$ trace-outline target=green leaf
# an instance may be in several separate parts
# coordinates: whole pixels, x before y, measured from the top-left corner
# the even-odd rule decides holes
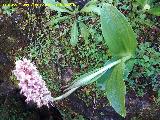
[[[43,0],[44,5],[45,4],[49,3],[53,4],[57,2],[54,0]]]
[[[114,6],[107,4],[103,4],[101,11],[101,15],[100,16],[101,20],[102,32],[104,38],[113,56],[120,57],[126,56],[128,55],[132,55],[135,53],[136,49],[136,45],[137,45],[135,33],[133,31],[130,25],[124,15],[117,10]]]
[[[68,4],[68,0],[62,0],[63,5],[64,4]],[[72,6],[64,6],[70,10],[74,10],[70,7]]]
[[[89,9],[87,8],[88,6],[97,5],[98,0],[91,0],[85,4],[85,6],[80,10],[81,12],[83,11],[83,12],[85,11],[84,9]],[[84,10],[84,11],[83,10]]]
[[[106,86],[106,84],[105,84],[108,79],[110,76],[113,70],[113,68],[110,68],[109,70],[104,73],[102,73],[104,74],[100,76],[97,80],[97,84],[96,84],[99,89],[101,90],[105,90]],[[112,58],[112,59],[106,62],[105,65],[109,64],[117,60],[116,58]]]
[[[142,5],[146,4],[147,2],[147,0],[137,0],[138,3]]]
[[[135,63],[135,59],[133,58],[132,58],[126,62],[125,65],[124,75],[124,79],[127,80],[128,78],[128,76],[132,70]]]
[[[56,17],[58,18],[52,17],[51,20],[49,22],[50,25],[55,25],[63,21],[64,21],[70,17],[68,16],[65,16],[61,17]]]
[[[95,5],[90,5],[86,7],[85,6],[82,10],[81,8],[81,12],[91,12],[96,13],[100,15],[100,8]]]
[[[72,46],[76,46],[78,42],[78,32],[77,21],[75,21],[71,29],[71,37],[70,42]]]
[[[148,13],[158,16],[160,16],[160,6],[156,6],[158,7],[154,7],[147,11]]]
[[[82,22],[80,22],[79,25],[81,32],[81,34],[85,41],[85,44],[88,44],[89,40],[88,42],[89,32],[89,30],[87,26]]]
[[[60,12],[65,12],[69,13],[71,12],[64,7],[66,6],[63,6],[64,5],[60,3],[55,1],[56,0],[43,0],[43,2],[45,5],[49,5],[47,6],[52,10],[54,10]],[[62,6],[56,6],[56,4],[61,4]]]
[[[109,78],[106,82],[106,91],[107,97],[111,105],[115,110],[118,113],[122,116],[125,117],[126,115],[125,103],[125,99],[126,89],[125,84],[123,80],[123,79],[124,63],[121,63],[119,64],[114,67],[112,72]]]
[[[106,84],[105,84],[108,79],[106,78],[109,78],[113,70],[113,68],[110,69],[104,73],[102,73],[104,74],[100,76],[97,80],[97,84],[96,84],[99,89],[102,90],[106,90]]]
[[[153,0],[136,0],[137,2],[143,6],[146,4],[150,4],[149,5],[153,2],[155,1]]]

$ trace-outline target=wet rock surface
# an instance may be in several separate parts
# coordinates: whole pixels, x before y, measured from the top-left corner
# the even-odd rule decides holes
[[[131,94],[127,94],[126,98],[126,102],[127,114],[126,118],[122,118],[121,116],[116,113],[112,107],[108,105],[95,108],[93,104],[89,106],[87,106],[85,102],[81,99],[76,96],[77,95],[71,94],[73,95],[69,96],[69,105],[73,111],[74,111],[83,115],[86,119],[91,120],[129,120],[132,118],[140,119],[145,120],[159,120],[159,114],[160,110],[158,106],[155,105],[147,100],[147,98],[141,97],[133,97],[133,95]],[[98,99],[96,100],[97,104],[101,104],[101,105],[107,101],[107,99],[101,98],[103,99]],[[91,102],[93,102],[92,100]]]
[[[13,86],[9,80],[10,80],[11,70],[13,69],[14,65],[14,61],[13,59],[14,55],[13,53],[18,49],[22,47],[25,47],[30,41],[27,35],[27,31],[23,31],[22,33],[21,29],[17,26],[17,24],[22,18],[23,20],[23,16],[19,15],[13,17],[13,16],[6,18],[1,15],[0,16],[0,50],[0,105],[2,105],[6,107],[6,108],[10,108],[6,106],[8,106],[16,108],[17,107],[12,100],[13,97],[16,101],[17,101],[19,105],[18,107],[21,108],[21,112],[31,111],[29,112],[31,112],[30,116],[28,116],[27,120],[49,120],[54,118],[56,120],[62,120],[62,115],[59,113],[58,108],[52,107],[49,110],[45,108],[38,110],[33,107],[31,107],[24,102],[25,99],[19,94],[19,90],[14,86]],[[88,106],[85,101],[76,96],[76,93],[68,97],[68,107],[72,109],[74,111],[84,116],[86,119],[91,120],[124,120],[124,118],[123,118],[116,113],[113,108],[108,105],[103,105],[103,103],[106,103],[107,99],[103,98],[99,99],[96,99],[96,104],[100,104],[100,107],[95,107],[95,104],[92,100],[90,105]],[[150,96],[139,97],[135,97],[137,96],[131,93],[126,95],[126,99],[127,115],[125,119],[125,120],[129,120],[132,118],[146,120],[159,120],[160,118],[160,109],[158,105],[154,105],[152,101],[148,100]],[[66,82],[66,83],[71,80],[72,75],[72,71],[69,67],[65,72],[62,71],[63,75],[64,74],[63,78]],[[159,34],[159,29],[154,30],[156,31],[153,30],[153,34]],[[6,111],[6,116],[8,115],[9,117],[9,112],[7,113]],[[159,50],[158,48],[157,51]]]

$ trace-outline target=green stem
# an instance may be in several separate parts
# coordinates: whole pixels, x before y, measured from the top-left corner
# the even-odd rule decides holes
[[[79,88],[80,87],[76,87],[70,90],[64,94],[58,97],[54,98],[53,97],[53,101],[61,100],[61,99],[65,98],[75,91],[75,90]]]

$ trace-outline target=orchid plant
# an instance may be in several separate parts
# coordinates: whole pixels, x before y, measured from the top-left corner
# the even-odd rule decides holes
[[[124,117],[126,116],[125,101],[126,88],[124,80],[127,75],[128,77],[128,75],[132,68],[134,63],[134,56],[136,49],[137,44],[136,37],[136,36],[127,20],[123,14],[115,7],[110,4],[105,3],[97,5],[88,3],[88,5],[83,8],[82,7],[82,11],[89,12],[93,12],[99,15],[100,16],[102,33],[105,41],[112,55],[112,57],[104,66],[104,67],[96,69],[95,70],[90,72],[83,75],[79,78],[75,80],[74,81],[65,91],[67,91],[66,93],[54,99],[53,101],[58,100],[60,100],[66,97],[79,88],[86,85],[96,82],[98,87],[105,92],[108,99],[111,105],[115,110],[119,114]]]
[[[127,76],[132,68],[134,62],[134,56],[137,44],[136,40],[136,36],[127,20],[123,14],[115,7],[110,4],[106,3],[101,4],[97,5],[95,2],[91,2],[85,6],[82,10],[84,12],[94,12],[100,16],[102,33],[105,41],[113,57],[101,68],[96,69],[83,75],[72,83],[65,89],[66,93],[58,97],[52,97],[40,75],[38,73],[35,66],[31,65],[30,62],[25,59],[16,63],[16,69],[14,72],[17,77],[20,81],[19,86],[21,88],[21,92],[27,97],[26,101],[33,100],[41,108],[42,104],[47,105],[49,101],[53,102],[65,98],[79,88],[83,86],[88,85],[96,81],[98,87],[105,92],[108,99],[111,105],[115,110],[119,114],[124,117],[126,116],[125,101],[126,88],[124,80],[125,76]],[[24,67],[25,64],[29,67]],[[67,11],[62,11],[65,12]]]

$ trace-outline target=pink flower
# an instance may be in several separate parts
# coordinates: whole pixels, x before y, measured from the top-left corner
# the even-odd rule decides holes
[[[21,90],[20,93],[27,97],[25,101],[28,103],[31,101],[35,102],[37,105],[37,107],[43,107],[41,106],[45,105],[49,107],[49,102],[53,102],[53,96],[52,98],[51,93],[46,86],[45,82],[42,78],[42,77],[39,73],[36,67],[31,61],[26,59],[27,58],[23,58],[23,60],[20,60],[16,61],[16,62],[15,70],[13,70],[14,75],[16,76],[19,81],[19,83],[18,85]]]

